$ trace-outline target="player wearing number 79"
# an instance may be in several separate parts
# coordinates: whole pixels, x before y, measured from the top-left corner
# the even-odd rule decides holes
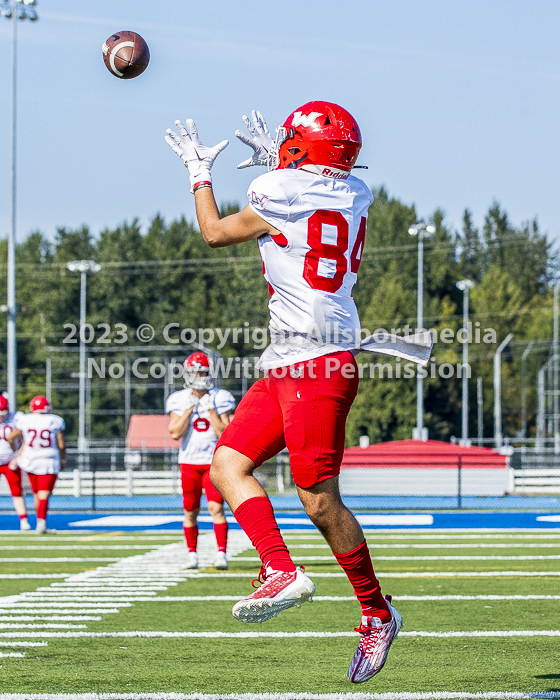
[[[266,164],[270,171],[256,178],[248,188],[248,206],[239,213],[220,219],[213,193],[210,170],[217,155],[227,146],[226,140],[211,149],[202,145],[193,121],[176,122],[180,134],[168,130],[166,140],[188,167],[202,237],[212,248],[257,239],[271,296],[269,303],[271,343],[258,362],[267,375],[256,382],[241,401],[232,422],[220,436],[209,475],[261,556],[263,584],[256,592],[235,604],[231,613],[242,622],[261,622],[312,599],[316,585],[293,562],[281,535],[269,499],[252,472],[287,445],[292,474],[305,510],[327,541],[352,584],[362,608],[361,640],[348,672],[351,682],[367,681],[383,668],[390,646],[402,625],[402,618],[381,593],[361,526],[341,501],[338,479],[344,446],[346,418],[358,389],[358,374],[353,352],[360,343],[360,323],[352,294],[363,252],[367,212],[374,198],[365,183],[350,174],[362,144],[358,123],[345,109],[332,103],[315,101],[296,109],[277,130],[277,138],[273,140],[260,113],[253,111],[252,120],[243,117],[250,136],[236,132],[238,138],[253,149],[254,155],[237,168]]]
[[[50,532],[46,526],[48,502],[60,471],[65,465],[65,441],[64,437],[65,423],[61,417],[51,413],[51,405],[45,396],[35,396],[30,403],[30,413],[26,414],[18,411],[14,416],[13,423],[14,429],[8,438],[13,449],[19,440],[21,445],[10,465],[13,469],[19,467],[27,474],[34,497],[37,516],[36,533],[45,534]]]

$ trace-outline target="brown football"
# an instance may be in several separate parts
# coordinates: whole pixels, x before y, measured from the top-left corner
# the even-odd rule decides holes
[[[132,31],[122,31],[111,35],[104,43],[102,47],[104,61],[107,68],[112,74],[121,79],[129,79],[137,77],[144,72],[148,65],[150,58],[150,54],[148,46],[142,37],[138,34]]]

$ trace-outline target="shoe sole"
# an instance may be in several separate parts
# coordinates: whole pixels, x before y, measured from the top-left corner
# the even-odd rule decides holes
[[[300,593],[297,597],[293,598],[276,601],[269,599],[253,599],[240,601],[232,607],[232,615],[241,622],[250,623],[261,623],[275,617],[285,610],[294,607],[300,608],[303,603],[307,602],[311,602],[315,591],[305,590]]]

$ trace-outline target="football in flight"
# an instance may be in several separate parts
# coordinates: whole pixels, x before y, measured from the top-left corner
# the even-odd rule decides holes
[[[142,37],[138,34],[132,31],[121,31],[113,34],[104,42],[102,48],[104,61],[107,68],[113,75],[121,79],[131,79],[136,77],[143,73],[147,67],[150,59],[150,54],[148,46]]]

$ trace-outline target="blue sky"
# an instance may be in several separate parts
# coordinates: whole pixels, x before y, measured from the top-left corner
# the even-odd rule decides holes
[[[164,131],[177,118],[194,117],[203,141],[210,144],[229,137],[231,146],[217,159],[213,174],[217,199],[243,201],[248,184],[259,172],[256,168],[237,172],[234,166],[250,153],[233,135],[244,113],[260,108],[272,131],[294,108],[313,98],[341,103],[357,117],[365,142],[359,162],[370,166],[363,176],[369,185],[385,184],[391,193],[416,206],[421,217],[442,206],[450,224],[459,228],[464,207],[471,208],[479,226],[489,205],[497,198],[517,225],[537,215],[541,228],[557,240],[560,234],[559,162],[560,66],[558,34],[560,3],[556,0],[467,0],[343,0],[263,0],[259,3],[174,0],[158,3],[145,0],[38,0],[39,23],[19,22],[19,120],[18,239],[37,229],[52,237],[57,226],[89,225],[94,233],[138,216],[144,226],[157,211],[169,220],[182,214],[194,218],[194,204],[185,169],[163,140]],[[102,61],[101,44],[112,32],[125,29],[139,31],[150,45],[152,60],[146,73],[133,81],[120,81],[109,74]],[[9,226],[10,22],[0,18],[0,236],[5,236]]]

